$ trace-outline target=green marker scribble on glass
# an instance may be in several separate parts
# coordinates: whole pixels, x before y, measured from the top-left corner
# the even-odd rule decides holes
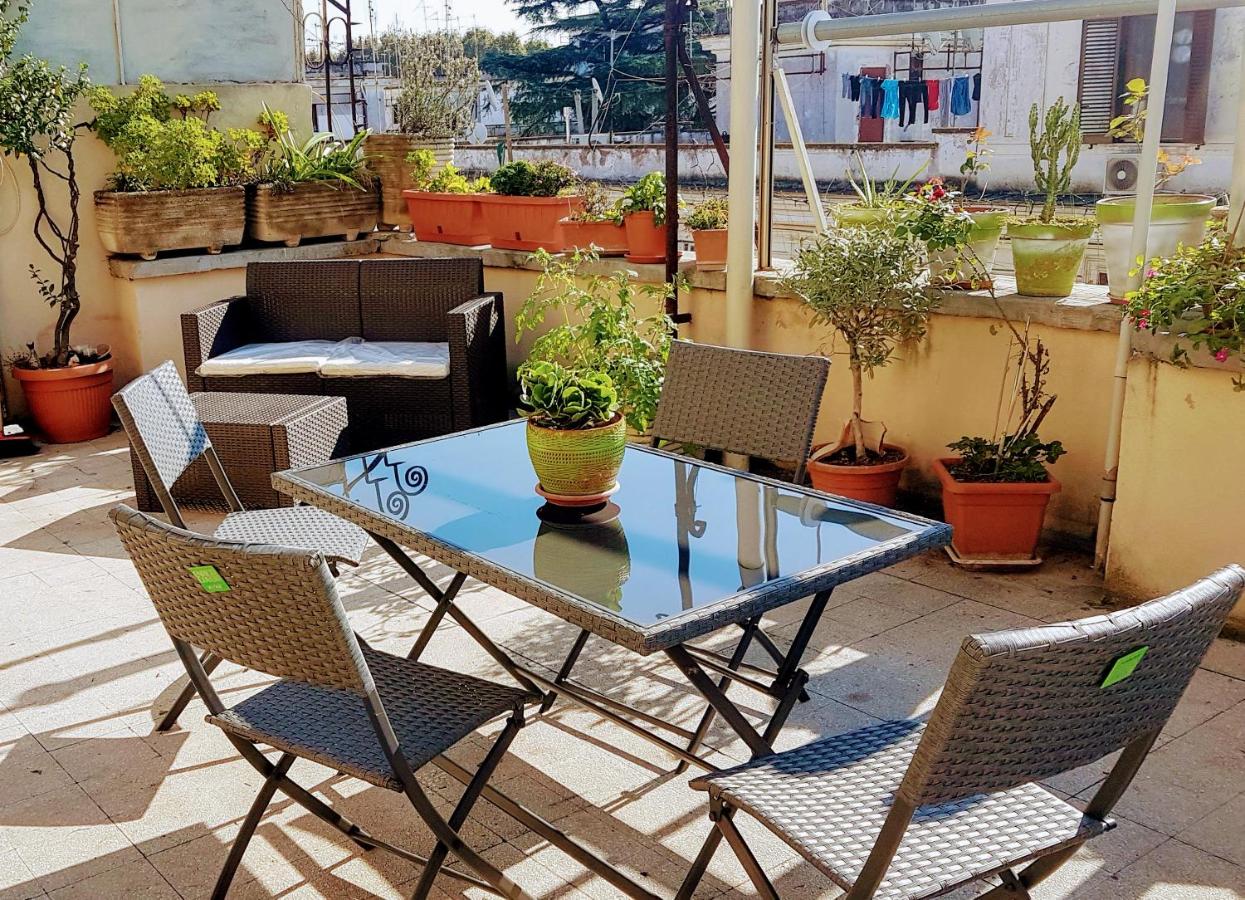
[[[1106,688],[1125,680],[1132,675],[1148,651],[1148,646],[1142,646],[1116,659],[1112,664],[1101,684],[1100,688]]]
[[[201,588],[208,593],[222,593],[230,591],[230,587],[214,566],[209,565],[189,566],[189,571],[198,582]]]

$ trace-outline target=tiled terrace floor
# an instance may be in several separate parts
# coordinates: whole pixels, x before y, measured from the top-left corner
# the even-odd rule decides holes
[[[165,707],[178,690],[179,664],[105,517],[106,509],[129,496],[130,474],[124,442],[117,434],[95,444],[51,449],[31,459],[0,464],[0,898],[206,897],[259,779],[193,705],[183,717],[184,730],[155,735],[152,706]],[[1040,572],[1007,578],[964,574],[935,554],[839,590],[813,644],[811,702],[798,707],[782,739],[787,746],[877,720],[929,711],[960,639],[967,633],[1093,613],[1100,593],[1081,559],[1052,558]],[[1245,644],[1218,642],[1120,810],[1120,828],[1084,849],[1034,897],[1224,900],[1245,895]],[[670,896],[708,828],[701,799],[654,749],[592,716],[560,707],[522,730],[496,783],[663,893]],[[248,851],[232,897],[408,896],[419,870],[377,853],[360,855],[295,805],[278,802]],[[616,892],[483,803],[466,830],[477,847],[536,896],[607,898]],[[427,615],[428,606],[391,567],[375,556],[340,581],[355,627],[374,645],[404,650]],[[493,636],[537,665],[552,666],[573,635],[569,626],[479,584],[468,584],[463,602]],[[431,842],[401,798],[300,762],[293,771],[367,828],[426,852]],[[584,680],[641,699],[685,721],[699,712],[669,669],[592,642]],[[838,890],[744,820],[785,898],[833,897]],[[488,673],[483,657],[460,630],[443,626],[429,659]],[[744,875],[729,853],[720,852],[698,897],[748,896]],[[1106,769],[1098,765],[1051,782],[1063,794],[1086,797]],[[234,671],[222,680],[227,700],[253,690],[263,679]],[[717,730],[712,743],[723,757],[743,758],[741,745]],[[448,804],[455,794],[441,777],[426,782]],[[442,896],[459,896],[457,882],[441,880]],[[470,745],[459,755],[479,758],[482,746]]]

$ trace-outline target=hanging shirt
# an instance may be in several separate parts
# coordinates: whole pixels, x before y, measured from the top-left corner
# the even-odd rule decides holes
[[[898,79],[884,79],[881,84],[881,88],[884,98],[881,113],[882,119],[896,119],[900,118],[899,101],[899,84]]]
[[[973,109],[970,97],[970,78],[966,76],[957,76],[953,84],[950,103],[951,113],[955,116],[969,115]]]
[[[927,111],[936,111],[939,109],[940,83],[937,79],[927,79],[925,83],[927,95]]]
[[[981,97],[981,90],[982,76],[980,71],[972,76],[972,89],[971,100],[980,102]]]

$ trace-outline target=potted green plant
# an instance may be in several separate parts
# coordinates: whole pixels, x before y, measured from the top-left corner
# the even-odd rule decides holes
[[[528,413],[526,434],[529,455],[538,480],[538,491],[555,505],[579,505],[604,498],[616,488],[626,444],[626,424],[618,410],[619,400],[610,377],[603,372],[568,368],[556,362],[529,361],[519,368],[521,404]]]
[[[895,220],[895,230],[902,235],[908,235],[923,245],[927,258],[932,284],[941,287],[955,287],[962,283],[977,284],[984,275],[968,241],[975,225],[970,215],[956,206],[959,193],[946,188],[941,177],[935,177],[907,195],[902,212]]]
[[[784,288],[802,299],[810,311],[814,325],[828,326],[844,343],[852,379],[852,412],[838,442],[816,449],[807,465],[816,489],[888,506],[894,505],[898,482],[909,457],[904,448],[886,443],[886,425],[866,420],[863,414],[863,387],[865,376],[890,363],[896,345],[920,340],[925,333],[929,313],[937,306],[937,298],[921,284],[923,265],[919,245],[911,235],[896,230],[857,227],[841,228],[818,237],[797,250],[792,270],[780,280]]]
[[[412,226],[404,191],[415,188],[409,158],[414,151],[427,150],[432,154],[435,166],[453,165],[455,140],[471,130],[475,122],[475,110],[481,79],[478,59],[467,51],[461,36],[448,30],[427,33],[399,32],[388,35],[389,45],[380,49],[391,58],[399,73],[399,92],[392,108],[396,133],[373,133],[365,144],[372,169],[381,182],[382,207],[381,222],[388,227],[403,230]]]
[[[622,256],[627,253],[628,247],[623,217],[617,201],[611,200],[605,188],[598,182],[587,182],[582,187],[583,206],[562,221],[562,225],[567,249],[594,252],[600,257]]]
[[[924,164],[908,178],[901,181],[898,176],[899,168],[895,169],[886,182],[878,183],[868,174],[862,155],[857,151],[855,158],[858,175],[849,168],[845,174],[857,200],[836,204],[832,210],[836,224],[842,227],[883,227],[893,222],[902,209],[903,199],[915,182],[929,165]]]
[[[1038,103],[1032,105],[1029,116],[1030,146],[1037,190],[1044,196],[1042,208],[1037,216],[1010,219],[1007,226],[1016,274],[1017,290],[1022,295],[1045,297],[1065,297],[1071,294],[1088,242],[1094,231],[1094,221],[1081,217],[1056,217],[1058,198],[1070,190],[1072,171],[1078,159],[1082,142],[1079,105],[1068,106],[1061,96],[1048,109],[1044,119],[1040,115]]]
[[[956,212],[967,214],[972,223],[966,241],[952,252],[948,250],[930,252],[931,276],[943,286],[969,290],[978,290],[993,287],[992,276],[998,249],[1009,215],[1009,210],[980,201],[974,202],[968,199],[970,186],[977,186],[984,198],[984,188],[981,183],[982,176],[989,171],[993,150],[987,145],[991,131],[979,125],[970,136],[964,160],[959,169],[961,180],[958,196],[953,199]]]
[[[10,360],[14,377],[21,383],[34,423],[50,441],[59,443],[83,441],[103,436],[109,429],[113,372],[107,347],[75,346],[71,339],[71,328],[82,306],[77,282],[81,195],[74,148],[79,128],[75,120],[75,105],[90,87],[85,66],[73,72],[31,55],[12,59],[13,44],[26,16],[24,6],[13,10],[5,0],[0,0],[0,151],[27,164],[38,203],[33,228],[35,238],[56,269],[55,277],[47,278],[33,262],[29,267],[40,296],[57,312],[51,351],[40,355],[33,344]],[[48,189],[50,183],[64,184],[68,209],[61,210]]]
[[[727,198],[710,197],[695,206],[685,221],[693,236],[697,269],[703,271],[721,271],[726,268],[727,258],[727,229],[729,208]]]
[[[88,98],[97,118],[90,125],[117,156],[117,170],[111,175],[109,189],[95,192],[96,222],[102,244],[111,253],[136,255],[153,260],[159,251],[205,248],[212,254],[242,242],[246,221],[246,183],[254,176],[254,167],[267,141],[256,130],[233,128],[221,131],[208,124],[211,114],[221,108],[218,97],[211,91],[169,98],[158,78],[145,74],[131,93],[119,95],[104,87],[92,88]]]
[[[570,169],[558,163],[546,160],[534,162],[517,160],[499,167],[489,179],[494,192],[481,198],[485,226],[490,234],[490,241],[494,248],[527,251],[543,250],[559,252],[565,248],[566,240],[561,221],[584,206],[582,198],[573,194],[579,180]]]
[[[1180,246],[1194,246],[1203,241],[1216,198],[1200,194],[1163,193],[1154,195],[1144,258],[1168,257]],[[1106,258],[1110,299],[1118,303],[1123,303],[1129,275],[1135,264],[1132,254],[1133,221],[1136,209],[1136,196],[1101,198],[1095,208]],[[1110,122],[1109,133],[1112,137],[1140,144],[1144,137],[1149,90],[1144,78],[1134,78],[1127,83],[1122,97],[1128,110]],[[1160,150],[1156,187],[1161,188],[1191,166],[1199,164],[1200,160],[1188,153],[1174,160],[1165,148]]]
[[[944,517],[954,530],[949,552],[956,562],[973,565],[1030,565],[1038,563],[1036,549],[1050,497],[1061,490],[1061,485],[1045,468],[1066,453],[1060,441],[1043,442],[1038,431],[1057,399],[1046,391],[1050,355],[1041,341],[1021,332],[1009,321],[1014,353],[1004,374],[1004,384],[1012,386],[1010,395],[1006,389],[1000,392],[994,435],[963,437],[947,446],[959,456],[934,460],[933,467],[941,485]]]
[[[410,187],[402,191],[414,235],[418,240],[469,246],[488,245],[490,238],[484,221],[480,197],[491,189],[488,177],[469,179],[450,163],[438,166],[434,153],[426,148],[412,151],[409,160],[411,171]]]
[[[605,275],[589,273],[585,264],[595,260],[595,253],[577,251],[568,258],[539,251],[533,256],[542,268],[534,288],[515,317],[516,340],[541,331],[528,352],[529,362],[554,362],[579,371],[601,371],[610,377],[628,426],[635,435],[645,435],[655,417],[674,328],[672,320],[663,312],[642,314],[640,304],[661,310],[672,289],[669,285],[636,285],[626,271]]]
[[[274,143],[260,168],[259,179],[248,202],[248,232],[252,238],[262,241],[279,241],[295,247],[305,238],[339,236],[354,241],[360,234],[374,230],[379,214],[379,195],[361,148],[369,133],[362,131],[349,141],[340,140],[330,133],[318,133],[301,143],[294,139],[283,114],[266,110],[262,121],[273,129]]]
[[[645,175],[626,190],[620,204],[624,219],[629,249],[626,257],[629,261],[639,263],[657,263],[665,261],[667,237],[666,212],[666,181],[663,173],[653,172]]]

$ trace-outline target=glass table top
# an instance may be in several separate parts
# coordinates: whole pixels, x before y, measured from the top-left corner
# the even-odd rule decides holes
[[[611,506],[588,522],[549,521],[526,450],[524,422],[517,422],[351,457],[285,474],[286,478],[353,503],[377,515],[516,574],[576,596],[642,627],[811,568],[821,567],[934,527],[946,527],[900,513],[883,514],[848,500],[834,499],[629,444]]]

